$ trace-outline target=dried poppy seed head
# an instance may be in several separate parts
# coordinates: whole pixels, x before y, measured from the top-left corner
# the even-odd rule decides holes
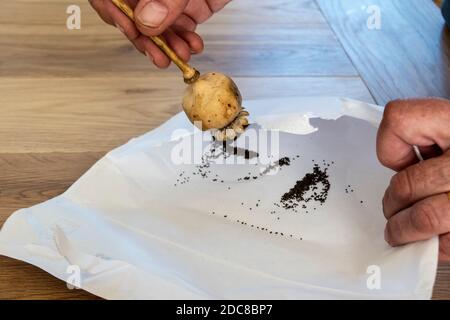
[[[215,72],[204,74],[186,88],[183,100],[183,108],[187,115],[190,121],[203,130],[216,129],[213,133],[214,137],[219,141],[232,140],[242,133],[248,125],[248,121],[247,116],[250,114],[242,108],[242,97],[236,85],[231,78],[221,73]]]

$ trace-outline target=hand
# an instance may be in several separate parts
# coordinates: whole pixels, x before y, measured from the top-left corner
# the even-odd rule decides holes
[[[385,231],[385,238],[390,245],[395,246],[428,239],[439,234],[440,246],[440,260],[450,260],[450,199],[448,193],[450,189],[450,101],[439,99],[415,100],[392,101],[386,106],[383,119],[378,133],[377,144],[377,152],[380,162],[384,165],[399,172],[393,176],[383,198],[383,208],[385,216],[388,220]],[[420,164],[412,148],[413,144],[417,146],[426,160]]]
[[[114,25],[126,35],[126,36],[141,53],[146,54],[155,65],[161,68],[169,67],[170,61],[167,57],[148,37],[161,34],[165,39],[173,50],[185,61],[189,61],[191,53],[200,53],[203,49],[203,40],[198,34],[194,32],[198,24],[203,23],[216,12],[223,8],[230,0],[127,0],[130,7],[134,9],[136,23],[134,23],[124,14],[109,0],[89,0],[92,6],[106,23]]]

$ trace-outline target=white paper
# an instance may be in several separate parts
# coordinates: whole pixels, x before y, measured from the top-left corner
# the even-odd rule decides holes
[[[383,113],[379,107],[355,101],[335,98],[287,98],[281,99],[247,101],[245,105],[250,112],[252,121],[266,130],[280,129],[280,157],[287,156],[293,159],[290,166],[284,167],[276,174],[248,180],[237,180],[250,172],[257,176],[261,166],[253,164],[237,165],[215,165],[210,170],[225,181],[220,183],[194,175],[195,165],[174,165],[170,154],[179,142],[190,137],[191,126],[183,114],[178,114],[160,127],[110,152],[62,195],[44,203],[15,212],[4,225],[0,233],[0,253],[35,265],[64,281],[72,282],[77,270],[81,271],[81,288],[107,299],[418,299],[431,298],[437,264],[438,242],[436,238],[398,248],[390,248],[383,239],[385,220],[382,213],[381,199],[392,173],[378,163],[375,152],[376,127]],[[330,165],[328,172],[331,187],[324,205],[313,205],[296,213],[280,209],[273,215],[274,203],[317,163],[323,165],[322,159]],[[283,235],[261,231],[250,225],[267,228]],[[190,181],[184,184],[176,183],[188,176]]]

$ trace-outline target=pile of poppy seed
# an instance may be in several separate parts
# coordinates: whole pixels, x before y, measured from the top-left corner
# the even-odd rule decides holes
[[[328,163],[324,160],[319,164],[312,160],[313,164],[312,170],[304,175],[300,180],[296,181],[295,185],[281,196],[280,200],[274,203],[274,210],[269,211],[271,215],[279,214],[279,210],[297,212],[302,209],[302,211],[308,213],[310,208],[316,211],[316,205],[322,206],[327,200],[329,191],[331,187],[327,170],[335,162]],[[224,160],[233,156],[248,159],[259,158],[259,153],[242,148],[230,146],[224,143],[213,142],[207,151],[202,155],[200,164],[196,165],[191,173],[192,175],[203,179],[207,179],[212,182],[224,183],[223,178],[211,170],[211,164],[222,156]],[[237,179],[238,183],[257,179],[267,174],[273,170],[281,170],[281,168],[290,166],[292,162],[300,158],[300,154],[292,157],[283,157],[272,163],[258,173],[257,174],[250,172],[246,175]],[[292,238],[303,239],[299,236],[296,236],[273,230],[240,220],[235,221],[242,225],[246,226],[275,235]],[[179,176],[175,185],[189,183],[191,178],[183,171]],[[253,207],[257,208],[261,206],[261,200],[257,200],[257,203],[247,209],[254,213]],[[229,214],[224,214],[223,218],[235,220]],[[346,191],[354,191],[349,187]],[[228,185],[227,190],[232,189]],[[244,207],[244,201],[240,204]],[[216,215],[215,210],[211,214]],[[276,220],[280,220],[279,215]]]
[[[289,191],[282,195],[280,203],[283,208],[289,210],[297,208],[302,202],[303,204],[302,208],[305,209],[307,204],[311,201],[315,201],[322,205],[326,202],[330,188],[329,177],[327,173],[327,168],[322,169],[318,164],[315,164],[312,172],[306,174],[302,179],[298,180],[294,186]]]

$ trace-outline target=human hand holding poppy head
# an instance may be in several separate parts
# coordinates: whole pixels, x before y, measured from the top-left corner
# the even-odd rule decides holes
[[[155,65],[161,68],[165,68],[169,66],[170,62],[168,58],[149,38],[149,36],[162,35],[173,50],[185,61],[189,61],[192,54],[200,53],[203,49],[203,39],[195,32],[197,25],[203,23],[215,13],[224,7],[230,0],[128,0],[126,1],[134,11],[136,23],[132,21],[124,14],[109,0],[89,0],[92,6],[103,20],[107,23],[115,26],[125,34],[125,35],[141,53],[146,54]]]

